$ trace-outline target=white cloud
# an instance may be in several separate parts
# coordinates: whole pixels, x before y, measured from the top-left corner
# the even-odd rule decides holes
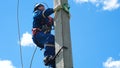
[[[32,35],[29,33],[27,32],[23,34],[21,40],[21,45],[24,46],[31,46],[35,45],[32,40]]]
[[[76,3],[83,3],[88,2],[88,0],[75,0]]]
[[[120,7],[120,3],[118,3],[118,0],[106,0],[102,3],[104,4],[103,9],[106,10],[111,10],[109,11],[116,9]]]
[[[9,60],[0,60],[0,68],[15,68],[17,67],[13,66],[12,62]]]
[[[100,7],[98,6],[103,7],[101,9],[110,11],[113,10],[120,8],[120,2],[119,4],[118,0],[73,0],[77,3],[90,3],[96,6],[96,7]]]
[[[120,68],[120,60],[115,60],[111,57],[109,57],[106,62],[103,63],[104,68]]]
[[[89,3],[90,2],[91,3],[95,3],[99,1],[97,0],[75,0],[76,3]]]

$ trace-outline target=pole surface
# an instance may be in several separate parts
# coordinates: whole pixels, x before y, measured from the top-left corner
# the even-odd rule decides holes
[[[67,13],[63,10],[61,8],[61,10],[55,13],[55,24],[54,22],[55,28],[55,42],[56,54],[62,46],[64,46],[68,48],[66,49],[63,48],[60,53],[59,56],[56,57],[56,68],[73,68],[72,53],[71,43],[70,30],[69,16],[68,13]],[[54,0],[54,6],[57,7],[58,5],[62,5],[69,2],[67,1],[69,0]]]

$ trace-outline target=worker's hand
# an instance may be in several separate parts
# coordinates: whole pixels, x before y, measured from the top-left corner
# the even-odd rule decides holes
[[[62,7],[61,5],[60,5],[54,8],[54,12],[58,11],[63,8]]]

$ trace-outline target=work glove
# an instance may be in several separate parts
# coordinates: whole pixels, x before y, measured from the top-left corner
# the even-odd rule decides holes
[[[60,5],[54,8],[54,12],[58,11],[63,8],[62,7],[61,5]]]

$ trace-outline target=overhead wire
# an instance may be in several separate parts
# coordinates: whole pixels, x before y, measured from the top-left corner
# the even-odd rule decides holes
[[[22,68],[23,68],[23,64],[22,51],[21,43],[20,36],[20,28],[19,15],[19,6],[20,0],[17,0],[17,25],[18,33],[19,45],[20,55],[20,59]]]

